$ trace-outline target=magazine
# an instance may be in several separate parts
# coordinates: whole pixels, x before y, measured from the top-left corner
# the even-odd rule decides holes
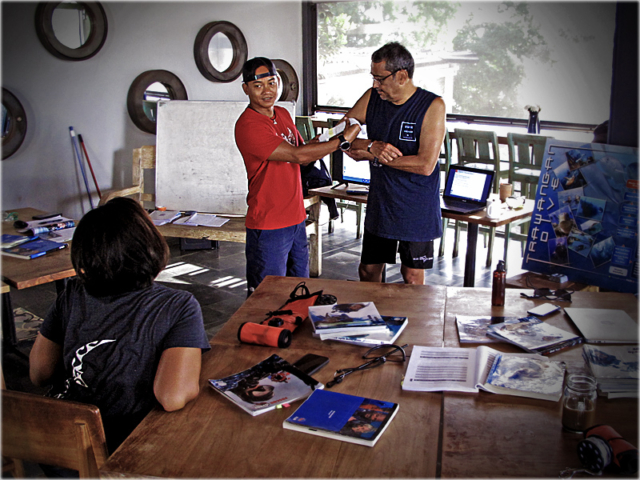
[[[219,379],[209,379],[209,384],[219,393],[253,416],[261,414],[274,409],[280,405],[292,402],[308,396],[315,389],[323,389],[324,385],[305,374],[280,357],[274,354],[250,368],[241,372]]]
[[[37,239],[9,248],[2,248],[2,254],[4,255],[27,260],[46,255],[48,252],[65,248],[67,247],[67,243],[60,243],[38,238]]]
[[[377,310],[373,302],[361,302],[357,303],[309,306],[309,315],[315,334],[323,340],[339,336],[386,331],[387,327],[382,317]]]
[[[540,323],[542,320],[532,317],[525,317],[521,318],[515,317],[489,316],[468,316],[456,315],[456,322],[460,343],[497,343],[503,340],[487,336],[487,332],[488,326],[501,323],[516,323],[524,321],[536,321]]]
[[[531,319],[527,318],[526,321],[513,324],[506,323],[493,325],[488,326],[487,335],[513,344],[530,353],[537,353],[542,355],[546,355],[582,343],[582,337],[572,333],[543,322],[538,322],[539,319]]]
[[[476,348],[448,348],[415,346],[410,358],[402,388],[411,391],[444,391],[477,392],[481,389],[493,393],[536,398],[553,401],[557,401],[561,398],[565,367],[563,362],[553,361],[541,355],[535,354],[506,354],[486,346],[480,346]]]
[[[584,344],[582,354],[588,368],[597,381],[598,394],[608,398],[638,397],[638,363],[640,347],[636,346],[608,345],[594,345]]]
[[[311,395],[283,424],[284,428],[352,443],[373,447],[379,439],[397,413],[399,406],[395,403],[382,401],[325,390],[316,390]]]
[[[56,217],[40,220],[29,221],[29,222],[19,220],[14,222],[14,226],[18,232],[33,236],[44,234],[55,231],[71,228],[76,226],[74,220],[60,216],[56,216]]]
[[[408,317],[381,316],[386,324],[386,330],[381,332],[374,333],[335,337],[329,339],[344,343],[372,347],[385,344],[393,344],[408,324]]]

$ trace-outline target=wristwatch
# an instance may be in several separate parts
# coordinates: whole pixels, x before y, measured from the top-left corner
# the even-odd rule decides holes
[[[340,141],[339,147],[344,153],[344,151],[348,151],[351,147],[351,143],[341,134],[338,137],[339,141]]]

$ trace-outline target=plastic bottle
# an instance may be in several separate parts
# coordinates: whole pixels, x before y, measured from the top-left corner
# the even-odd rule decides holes
[[[492,289],[492,306],[504,306],[505,302],[506,274],[506,270],[504,260],[499,260],[498,264],[495,271],[493,272]]]

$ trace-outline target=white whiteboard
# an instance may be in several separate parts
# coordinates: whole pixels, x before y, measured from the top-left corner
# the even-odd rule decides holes
[[[156,205],[163,206],[170,210],[186,210],[222,214],[246,214],[247,177],[243,159],[235,143],[234,129],[236,121],[247,107],[249,102],[201,101],[181,101],[175,100],[158,102],[156,153]],[[284,102],[277,104],[288,109],[293,118],[295,114],[295,102]]]

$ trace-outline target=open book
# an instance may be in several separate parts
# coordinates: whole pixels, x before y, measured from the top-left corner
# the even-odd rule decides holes
[[[193,215],[186,217],[180,218],[173,223],[177,225],[202,226],[215,227],[219,227],[223,225],[229,221],[229,219],[220,217],[214,214],[198,213],[194,213]]]
[[[325,386],[302,372],[285,360],[275,354],[246,370],[220,379],[209,379],[210,385],[219,393],[253,416],[261,414],[274,409],[279,405],[292,402],[308,396],[316,389],[321,389]]]
[[[535,398],[553,401],[558,401],[562,394],[565,366],[563,362],[553,361],[543,356],[535,354],[512,354],[502,353],[485,345],[474,348],[448,348],[415,346],[412,352],[403,384],[403,390],[418,391],[444,391],[477,392],[481,389],[492,393]]]
[[[316,390],[283,424],[284,428],[343,441],[373,447],[398,411],[398,404],[376,400],[325,390]]]

